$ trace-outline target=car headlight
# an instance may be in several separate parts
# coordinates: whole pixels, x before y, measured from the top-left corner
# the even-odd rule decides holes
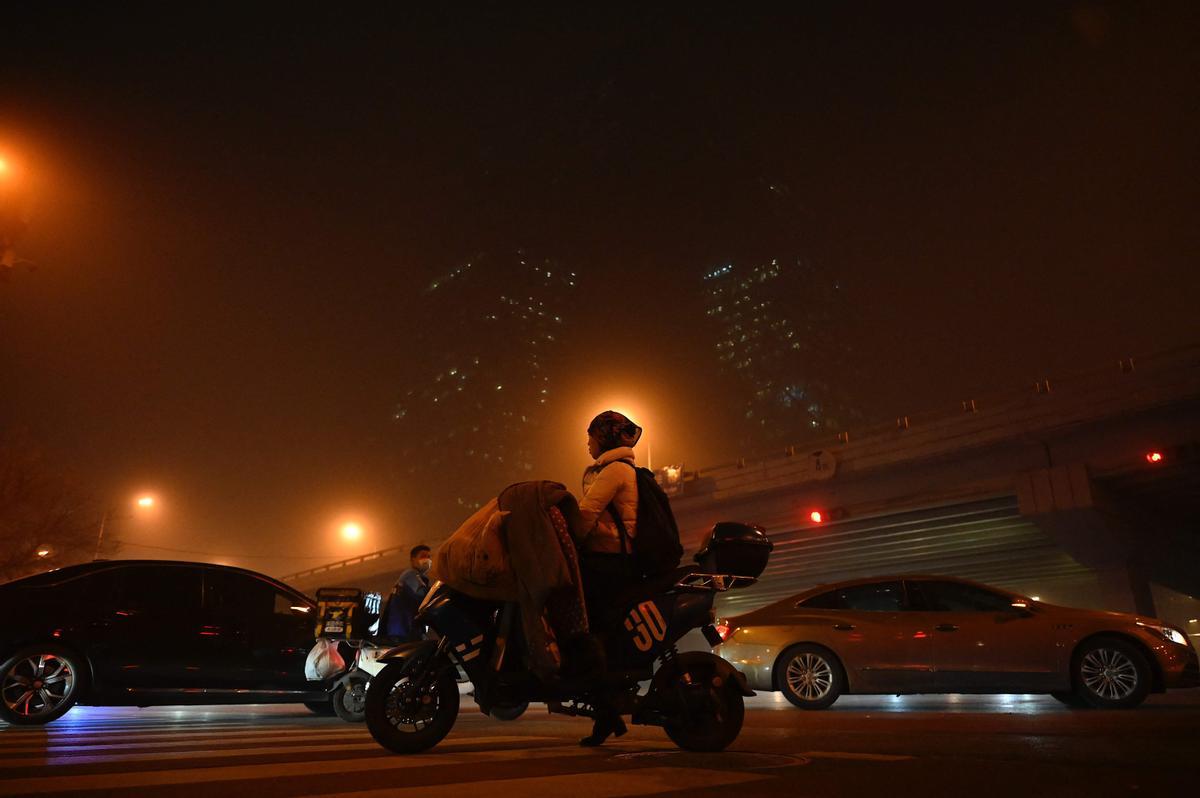
[[[1139,621],[1138,625],[1156,634],[1166,640],[1176,644],[1186,646],[1188,642],[1185,636],[1180,631],[1168,626],[1150,624]]]

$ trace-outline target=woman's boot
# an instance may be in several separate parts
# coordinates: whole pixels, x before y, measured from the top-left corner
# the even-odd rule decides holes
[[[602,745],[609,736],[621,737],[627,733],[628,729],[622,718],[614,711],[606,711],[595,718],[591,735],[580,740],[580,745],[586,747],[594,747]]]

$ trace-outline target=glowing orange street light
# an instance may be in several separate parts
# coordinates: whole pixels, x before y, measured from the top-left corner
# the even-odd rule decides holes
[[[344,538],[349,541],[357,541],[362,537],[363,529],[361,525],[355,522],[346,522],[341,528],[341,533]]]
[[[127,512],[121,513],[117,507],[109,507],[102,515],[99,526],[94,559],[98,559],[99,557],[107,524],[111,520],[129,519],[135,517]],[[148,511],[156,507],[157,503],[156,498],[148,494],[144,494],[132,500],[132,504],[139,510]]]

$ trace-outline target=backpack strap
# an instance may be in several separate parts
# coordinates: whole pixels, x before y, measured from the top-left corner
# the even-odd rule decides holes
[[[619,534],[622,555],[626,558],[626,566],[632,579],[633,574],[632,561],[632,547],[628,533],[624,523],[616,506],[615,499],[608,505],[607,509],[613,519]],[[612,462],[622,462],[634,469],[636,480],[637,469],[635,465],[625,460],[618,460]],[[609,463],[604,466],[606,468],[613,463]]]
[[[621,554],[627,556],[631,554],[631,546],[629,542],[629,537],[623,521],[616,507],[615,502],[612,502],[607,508],[614,521],[619,533],[621,548]]]

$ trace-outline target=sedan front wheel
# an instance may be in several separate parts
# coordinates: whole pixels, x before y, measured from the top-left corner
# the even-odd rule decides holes
[[[86,676],[85,664],[81,657],[57,644],[45,644],[23,648],[0,665],[0,719],[15,725],[42,725],[61,717],[74,705],[82,693]]]
[[[1133,644],[1117,638],[1099,638],[1086,642],[1073,659],[1073,674],[1076,694],[1088,706],[1104,709],[1121,709],[1135,707],[1143,702],[1151,690],[1151,669],[1146,657]]]

